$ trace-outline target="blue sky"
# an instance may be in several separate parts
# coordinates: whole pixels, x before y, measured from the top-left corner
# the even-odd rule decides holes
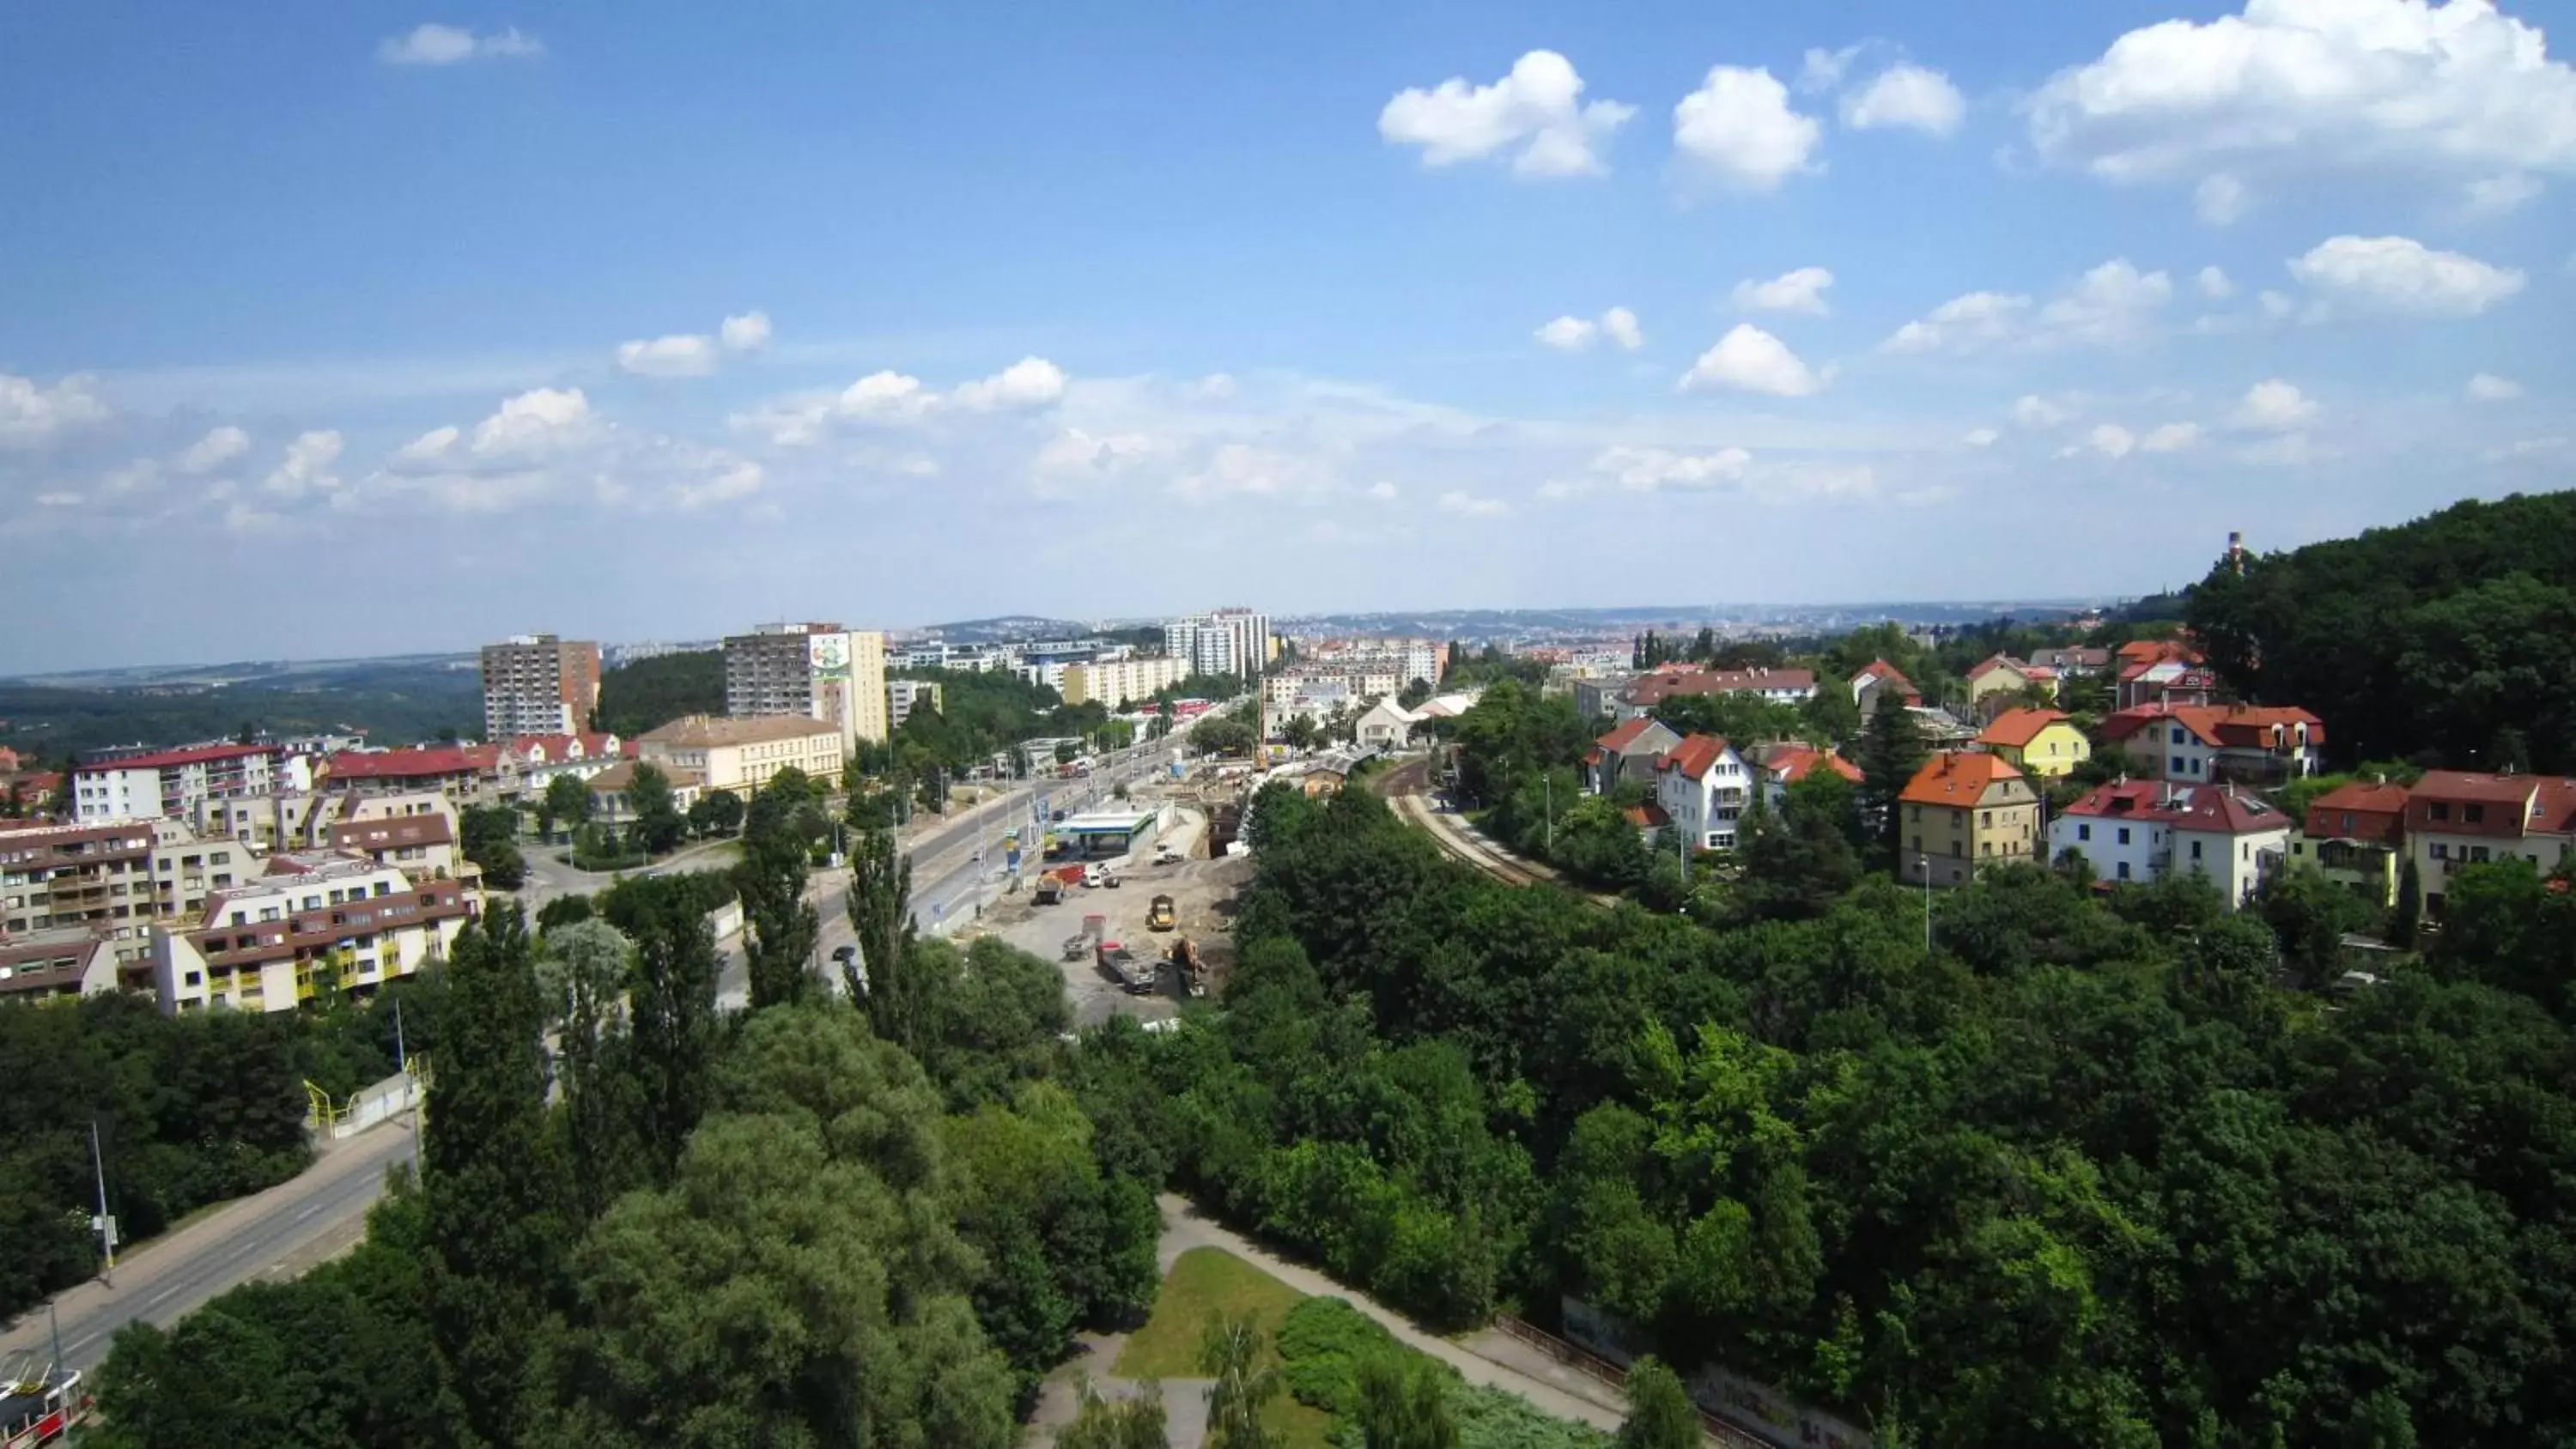
[[[1237,601],[1298,609],[2132,593],[2196,576],[2233,527],[2277,548],[2483,496],[2569,483],[2576,97],[2567,7],[2374,0],[2161,4],[1011,6],[92,4],[0,9],[0,601],[15,620],[0,668],[456,647],[530,627],[611,639],[703,636],[783,613],[889,627],[986,613],[1145,614]]]

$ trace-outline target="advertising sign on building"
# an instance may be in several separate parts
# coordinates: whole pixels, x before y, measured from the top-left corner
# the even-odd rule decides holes
[[[814,679],[848,680],[852,670],[850,637],[845,631],[808,634],[809,672]]]

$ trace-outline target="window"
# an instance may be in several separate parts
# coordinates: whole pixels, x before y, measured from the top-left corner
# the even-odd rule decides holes
[[[2171,757],[2169,773],[2176,775],[2187,773],[2184,759],[2179,756]]]
[[[2350,834],[2354,829],[2354,817],[2352,813],[2346,812],[2341,815],[2343,833]]]
[[[2433,842],[2430,847],[2430,854],[2431,858],[2438,861],[2447,859],[2448,846],[2441,842]]]
[[[2124,881],[2131,879],[2131,864],[2126,861],[2122,861],[2117,864],[2116,871],[2117,878]]]
[[[1952,854],[1955,859],[1964,855],[1963,843],[1955,840],[1951,843]]]
[[[2489,848],[2484,845],[2469,847],[2469,860],[2474,863],[2482,863],[2488,861],[2490,857]]]
[[[2078,824],[2076,835],[2079,841],[2087,841],[2091,839],[2089,824]]]
[[[2127,845],[2131,843],[2131,827],[2117,827],[2117,843],[2121,845]]]
[[[2477,803],[2470,803],[2463,806],[2463,818],[2466,823],[2475,824],[2483,823],[2484,817],[2484,805]]]
[[[1923,850],[1922,836],[1918,833],[1911,837],[1910,849],[1919,856]]]
[[[2449,808],[2446,802],[2437,802],[2428,803],[2428,817],[2433,820],[2440,821],[2449,819]]]
[[[1919,823],[1922,818],[1922,807],[1918,805],[1910,806],[1910,813],[1909,818],[1912,822]]]
[[[2197,840],[2190,843],[2190,858],[2197,861],[2203,858],[2203,843]]]
[[[2169,743],[2180,746],[2185,740],[2185,730],[2179,726],[2170,728],[2169,737]]]

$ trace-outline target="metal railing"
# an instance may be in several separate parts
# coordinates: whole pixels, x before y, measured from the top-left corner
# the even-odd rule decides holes
[[[1628,1370],[1581,1347],[1513,1317],[1504,1314],[1494,1319],[1494,1326],[1509,1337],[1541,1351],[1557,1361],[1608,1386],[1624,1392]],[[1695,1407],[1706,1439],[1727,1449],[1774,1449],[1770,1443],[1703,1408]]]

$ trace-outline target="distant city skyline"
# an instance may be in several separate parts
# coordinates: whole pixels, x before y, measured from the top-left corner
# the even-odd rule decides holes
[[[290,657],[417,652],[540,626],[585,639],[709,637],[757,618],[832,618],[870,627],[1001,612],[1141,615],[1191,599],[1256,598],[1275,612],[1601,604],[1698,592],[1782,601],[2144,593],[2198,578],[2228,528],[2271,550],[2576,479],[2565,319],[2576,284],[2576,68],[2530,4],[2145,0],[1738,8],[1655,0],[1574,10],[1523,0],[1227,9],[1144,0],[1099,14],[987,3],[742,12],[665,4],[288,12],[106,1],[0,8],[0,166],[16,203],[0,276],[0,607],[21,621],[0,673],[187,654]]]

